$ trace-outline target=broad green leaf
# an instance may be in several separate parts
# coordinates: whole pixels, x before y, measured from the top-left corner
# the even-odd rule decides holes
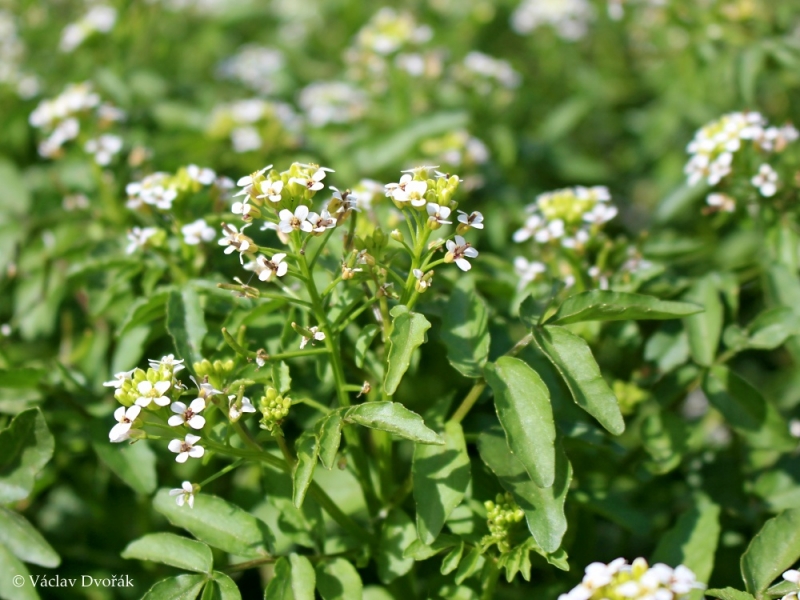
[[[789,451],[796,447],[796,441],[789,432],[789,425],[772,404],[766,401],[754,387],[724,366],[719,365],[711,368],[707,373],[703,381],[703,389],[711,404],[722,413],[729,424],[739,433],[745,437],[751,446],[764,449]]]
[[[712,277],[708,276],[698,280],[694,284],[684,296],[684,300],[701,305],[705,310],[701,313],[684,318],[684,323],[688,334],[691,355],[695,362],[703,366],[711,366],[716,356],[722,331],[724,315],[723,306],[716,284]]]
[[[404,553],[404,557],[411,557],[418,561],[425,560],[447,549],[457,545],[462,541],[458,536],[447,534],[440,534],[432,544],[428,545],[424,544],[418,539],[409,546]]]
[[[318,563],[316,567],[317,583],[317,589],[323,600],[361,600],[363,595],[363,584],[357,571],[350,562],[342,558],[337,558],[330,561]]]
[[[155,509],[167,517],[171,524],[187,530],[199,540],[227,552],[248,558],[257,558],[269,555],[274,539],[265,524],[240,508],[216,496],[205,494],[196,494],[194,508],[176,506],[175,497],[169,495],[168,490],[162,488],[155,496],[153,504]]]
[[[20,389],[35,388],[43,381],[47,373],[45,369],[39,369],[23,367],[24,368],[0,369],[0,388]]]
[[[209,600],[241,600],[242,596],[236,583],[226,574],[215,570],[213,574],[213,579],[206,584],[206,588],[203,595],[203,600],[207,600],[207,595]]]
[[[546,321],[551,324],[562,325],[586,321],[650,320],[659,320],[679,318],[702,312],[703,308],[694,304],[682,302],[664,301],[652,296],[630,293],[613,292],[605,290],[593,290],[574,295],[563,302],[556,313]]]
[[[389,338],[389,349],[386,375],[384,383],[384,390],[389,397],[394,394],[410,364],[413,352],[427,340],[426,332],[432,326],[422,314],[410,312],[403,306],[397,306],[390,312],[394,318],[391,334]]]
[[[207,332],[205,321],[198,294],[192,287],[186,287],[181,292],[173,290],[169,294],[167,305],[167,328],[174,342],[177,355],[191,364],[202,360],[202,342]]]
[[[462,541],[443,558],[440,569],[441,575],[447,575],[455,570],[460,563],[465,546],[463,541]]]
[[[582,338],[559,326],[546,326],[533,329],[534,339],[564,380],[576,403],[598,420],[602,426],[615,436],[624,432],[625,424],[617,400],[610,388],[601,375],[599,367],[587,343]]]
[[[746,592],[740,591],[730,587],[722,589],[709,589],[705,591],[705,595],[713,598],[717,598],[720,600],[756,600],[754,596]]]
[[[10,550],[0,543],[0,597],[4,600],[38,600],[39,596],[34,585],[36,576],[33,577],[34,581],[31,580],[31,576],[23,563],[18,560]],[[22,581],[23,585],[17,587],[14,582],[18,583]],[[21,577],[21,580],[14,578]]]
[[[439,535],[446,520],[454,508],[461,503],[470,480],[470,463],[462,428],[459,423],[447,422],[443,434],[445,444],[441,446],[425,444],[415,444],[412,467],[413,491],[416,507],[416,526],[419,539],[423,544],[431,544]]]
[[[747,549],[741,558],[741,570],[747,591],[759,597],[781,573],[792,567],[800,558],[800,509],[792,509],[783,512],[777,516],[767,521],[759,532],[751,541]]]
[[[554,418],[548,389],[537,373],[523,361],[512,357],[501,357],[493,364],[486,365],[485,374],[486,380],[494,393],[494,402],[499,420],[505,432],[509,447],[511,451],[537,485],[543,488],[553,486],[556,459],[554,446],[556,437]]]
[[[481,554],[479,548],[473,547],[470,551],[461,561],[455,574],[455,582],[460,585],[465,580],[473,574],[479,566],[479,562],[481,558]]]
[[[444,445],[444,440],[437,434],[426,426],[421,416],[407,409],[400,403],[388,402],[368,402],[349,408],[344,414],[345,422],[358,424],[367,427],[392,433],[419,443]]]
[[[0,431],[0,504],[13,502],[26,498],[32,490],[36,476],[54,454],[54,439],[39,408],[31,408],[17,415],[6,428]]]
[[[414,559],[403,555],[409,546],[417,539],[414,524],[404,511],[398,508],[394,508],[389,513],[382,525],[380,542],[376,559],[378,566],[378,572],[380,580],[387,584],[404,575],[410,571],[414,564]]]
[[[316,585],[316,574],[314,568],[309,559],[304,556],[293,553],[289,556],[291,571],[291,586],[294,597],[294,600],[314,600],[314,592]]]
[[[367,352],[375,337],[380,331],[380,327],[374,324],[369,324],[364,327],[359,334],[355,344],[354,360],[357,367],[362,369],[363,367]]]
[[[341,436],[343,423],[340,411],[335,411],[324,417],[318,421],[316,433],[318,439],[319,457],[324,467],[329,470],[332,468],[341,442]]]
[[[453,288],[447,305],[444,309],[441,338],[447,349],[447,357],[451,365],[465,377],[477,378],[481,377],[488,357],[490,340],[488,326],[488,309],[485,302],[474,289],[474,285],[469,279],[461,278]]]
[[[302,505],[308,488],[312,481],[314,470],[316,466],[319,449],[318,440],[316,436],[309,432],[306,432],[299,437],[296,444],[297,459],[293,473],[293,503],[299,509]]]
[[[264,595],[264,600],[295,600],[292,588],[291,566],[287,558],[281,557],[276,562],[274,568],[273,576],[265,590]]]
[[[13,554],[22,561],[50,568],[59,566],[61,559],[57,553],[28,520],[18,513],[4,507],[0,506],[0,544],[4,545]]]
[[[180,569],[202,573],[210,573],[213,568],[213,558],[211,550],[206,544],[171,533],[152,533],[144,536],[128,544],[121,554],[122,558],[144,560],[166,564]]]
[[[172,286],[166,288],[162,288],[148,297],[141,297],[134,301],[130,306],[117,331],[117,336],[121,337],[134,328],[150,322],[165,315],[167,302],[170,294],[173,290]]]
[[[564,505],[572,476],[572,468],[564,452],[560,447],[556,447],[555,481],[550,488],[540,488],[529,478],[522,464],[509,449],[501,430],[493,429],[480,435],[478,447],[482,460],[495,473],[501,484],[512,496],[525,513],[527,523],[535,541],[545,553],[550,554],[558,551],[567,528]]]
[[[285,394],[289,392],[291,388],[291,378],[289,366],[283,361],[279,361],[272,364],[271,372],[273,384],[280,394]]]
[[[118,477],[139,494],[148,495],[153,493],[157,486],[157,478],[156,467],[157,459],[147,440],[140,440],[134,443],[113,444],[105,440],[92,442],[93,447],[99,459],[109,467]],[[100,434],[107,438],[107,433],[103,430]]]
[[[748,327],[749,338],[746,345],[751,348],[768,350],[780,346],[790,337],[800,334],[800,317],[790,307],[776,307],[763,312],[754,319]]]
[[[720,510],[719,506],[706,500],[700,500],[694,507],[680,516],[676,523],[660,540],[654,552],[651,563],[662,562],[673,567],[683,564],[694,572],[699,583],[707,583],[714,566],[714,560],[720,533]],[[689,596],[693,599],[702,599],[702,591],[698,590]]]
[[[194,600],[199,594],[204,585],[207,580],[205,575],[196,574],[192,575],[188,574],[183,574],[160,581],[150,588],[141,600]]]

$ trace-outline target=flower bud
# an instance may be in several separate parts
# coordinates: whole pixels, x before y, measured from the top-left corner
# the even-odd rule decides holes
[[[404,237],[402,233],[399,229],[393,229],[390,234],[391,238],[395,240],[395,241],[402,242],[404,241]]]

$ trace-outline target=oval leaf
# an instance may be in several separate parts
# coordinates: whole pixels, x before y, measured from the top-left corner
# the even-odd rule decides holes
[[[343,423],[340,411],[335,411],[324,417],[317,422],[316,433],[318,440],[318,450],[320,459],[324,467],[329,470],[332,468],[341,442],[341,435]]]
[[[174,342],[177,355],[186,359],[191,364],[202,361],[202,342],[207,332],[205,321],[198,294],[192,287],[187,287],[181,291],[170,291],[167,302],[167,329]]]
[[[32,583],[30,574],[24,564],[17,559],[6,546],[0,543],[0,598],[7,600],[39,600],[39,596],[34,585]],[[24,577],[24,584],[19,587],[15,586],[13,582],[15,577]]]
[[[317,437],[309,432],[306,432],[298,438],[296,445],[297,460],[294,467],[293,474],[293,502],[296,508],[300,508],[302,504],[309,486],[312,480],[317,461],[319,446]]]
[[[241,600],[242,596],[235,582],[227,574],[217,571],[213,572],[213,580],[206,585],[206,590],[211,589],[210,598],[214,600]],[[205,592],[204,599],[205,600]]]
[[[213,558],[211,550],[206,544],[171,533],[154,533],[142,537],[130,543],[121,553],[122,558],[152,561],[191,571],[202,573],[211,573],[213,566]]]
[[[294,596],[294,600],[314,600],[314,592],[316,584],[316,574],[314,568],[309,559],[293,552],[289,557],[291,570],[291,588]]]
[[[753,538],[741,559],[741,570],[747,591],[758,596],[782,573],[793,566],[800,558],[800,509],[790,509],[767,521],[757,535]]]
[[[485,370],[486,380],[494,392],[494,401],[498,417],[508,440],[508,446],[538,487],[551,487],[555,477],[555,445],[556,434],[553,413],[548,389],[537,373],[523,361],[510,357],[501,357],[496,363],[488,365]]]
[[[679,318],[702,312],[703,308],[695,304],[682,302],[664,301],[652,296],[630,293],[613,292],[605,290],[593,290],[577,294],[565,300],[554,315],[548,319],[548,323],[559,325],[588,321],[649,320],[659,320]]]
[[[317,589],[324,600],[362,600],[363,594],[363,584],[357,571],[350,562],[342,558],[338,558],[331,561],[318,564],[316,568],[317,582]]]
[[[389,340],[389,348],[387,370],[384,385],[384,391],[390,396],[394,394],[410,364],[413,352],[426,341],[426,331],[432,326],[422,314],[410,312],[403,306],[399,306],[392,309],[393,323],[392,330]]]
[[[264,592],[264,600],[295,600],[292,589],[291,569],[289,561],[285,557],[281,557],[275,564],[272,578],[269,583]]]
[[[361,404],[348,409],[344,414],[344,420],[349,423],[353,423],[371,428],[389,432],[416,442],[427,444],[444,444],[444,440],[437,434],[426,426],[421,416],[409,410],[399,403],[388,402],[370,402]]]
[[[465,377],[477,378],[482,376],[483,367],[486,363],[489,351],[490,340],[488,326],[488,310],[485,302],[475,291],[470,279],[461,278],[454,287],[443,315],[441,338],[446,347],[448,362]]]
[[[404,575],[410,571],[415,562],[413,558],[404,556],[405,552],[417,538],[414,524],[404,511],[394,507],[383,522],[377,559],[379,577],[382,582],[387,584]]]
[[[34,527],[34,526],[21,515],[4,507],[0,506],[0,543],[6,546],[16,557],[25,562],[51,568],[56,567],[60,564],[60,557],[56,552]]]
[[[26,498],[32,490],[36,476],[54,454],[54,439],[39,408],[32,408],[18,414],[11,422],[8,427],[0,431],[0,504],[13,502]]]
[[[722,331],[724,314],[723,307],[716,284],[711,277],[706,277],[697,281],[685,295],[684,299],[704,307],[704,312],[685,318],[684,322],[688,333],[691,356],[695,362],[703,366],[710,366],[715,359]]]
[[[193,600],[198,596],[206,581],[205,575],[194,575],[184,574],[177,576],[162,580],[157,583],[147,591],[141,600]]]

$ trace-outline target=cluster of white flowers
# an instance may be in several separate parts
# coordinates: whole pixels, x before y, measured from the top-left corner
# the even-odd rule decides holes
[[[89,37],[96,33],[108,33],[113,27],[117,19],[117,11],[113,7],[105,5],[96,5],[91,7],[85,15],[79,20],[66,26],[62,32],[59,48],[62,52],[69,53],[73,51],[85,41]]]
[[[521,76],[507,61],[493,57],[478,51],[471,51],[465,57],[463,61],[463,65],[466,71],[490,82],[496,83],[505,88],[510,89],[515,89],[521,84]],[[477,85],[478,92],[485,93],[491,88],[488,86],[483,86]]]
[[[8,85],[16,87],[18,94],[23,98],[29,98],[35,96],[39,90],[39,82],[36,77],[23,73],[21,66],[22,60],[25,53],[25,47],[18,33],[18,29],[13,15],[5,10],[0,10],[0,84]]]
[[[611,598],[615,599],[646,600],[685,600],[694,589],[703,589],[703,585],[698,583],[693,572],[682,564],[674,569],[662,563],[658,563],[650,567],[644,558],[636,558],[630,566],[624,558],[619,558],[606,565],[598,562],[587,565],[582,582],[568,593],[559,595],[559,600],[605,600]]]
[[[139,181],[128,183],[125,188],[128,198],[126,205],[130,210],[139,210],[146,206],[150,206],[163,211],[171,211],[173,202],[183,190],[196,191],[201,188],[213,185],[221,189],[225,189],[231,186],[232,182],[226,178],[220,177],[211,169],[197,166],[192,164],[182,168],[174,175],[164,172],[156,172],[148,175]]]
[[[523,0],[511,15],[511,26],[518,34],[528,34],[543,26],[551,26],[562,39],[570,41],[578,40],[586,35],[589,24],[594,17],[593,8],[587,0]]]
[[[219,137],[229,137],[235,152],[242,153],[259,150],[268,142],[275,144],[279,135],[291,138],[301,129],[301,121],[292,107],[286,103],[267,101],[256,97],[216,106],[212,112],[209,129],[212,135]],[[271,135],[270,139],[266,139],[267,131]]]
[[[154,227],[147,227],[143,228],[136,226],[127,232],[128,245],[126,248],[126,254],[132,254],[138,250],[145,247],[150,239],[157,235],[160,230]]]
[[[102,126],[124,118],[124,113],[112,105],[102,103],[99,95],[94,92],[89,82],[71,84],[56,98],[42,100],[29,117],[30,124],[48,134],[48,137],[39,144],[39,153],[44,157],[52,158],[59,156],[64,144],[78,137],[81,130],[80,118],[90,114],[94,115]],[[121,141],[115,136],[110,136],[101,142],[99,138],[86,148],[99,161],[111,158],[121,147]]]
[[[239,49],[236,54],[225,60],[219,65],[218,73],[223,78],[237,81],[257,93],[264,95],[269,95],[275,93],[279,87],[276,83],[277,76],[285,68],[285,56],[279,49],[252,44],[248,44]]]
[[[602,186],[566,188],[540,194],[534,203],[527,207],[527,211],[531,213],[523,227],[514,233],[513,238],[515,242],[523,242],[531,238],[540,243],[546,243],[557,240],[565,248],[581,248],[589,241],[592,231],[614,218],[618,212],[617,208],[609,203],[611,197],[607,188]]]
[[[732,173],[735,154],[748,145],[763,155],[781,152],[799,137],[798,130],[791,124],[780,126],[770,126],[765,118],[758,112],[733,112],[725,115],[719,119],[706,125],[698,131],[687,148],[690,158],[684,169],[689,185],[695,185],[704,179],[710,186],[715,186]],[[756,174],[751,178],[751,182],[763,197],[771,197],[778,191],[779,177],[770,164],[763,163]],[[720,194],[710,194],[706,201],[712,209],[730,211],[735,210],[735,201]]]
[[[358,47],[384,56],[392,54],[409,44],[420,44],[430,40],[433,33],[430,27],[423,25],[418,25],[412,15],[406,12],[400,13],[389,7],[382,7],[372,18],[357,34],[356,43]]]
[[[430,138],[421,143],[420,149],[425,157],[429,158],[436,162],[452,167],[474,166],[486,163],[490,157],[488,148],[481,140],[473,136],[466,129],[458,129],[438,137]]]
[[[366,111],[368,106],[367,97],[363,91],[348,83],[341,81],[332,81],[328,82],[315,82],[305,87],[300,93],[298,101],[305,117],[312,127],[323,127],[329,124],[349,123],[360,119]]]

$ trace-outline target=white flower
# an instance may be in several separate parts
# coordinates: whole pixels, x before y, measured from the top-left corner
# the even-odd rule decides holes
[[[121,372],[114,374],[114,379],[104,382],[103,385],[107,387],[113,387],[116,389],[120,389],[124,382],[132,379],[132,375],[135,370],[134,368],[133,370]]]
[[[194,376],[189,375],[194,384],[198,387],[198,397],[204,400],[211,397],[215,395],[222,394],[223,392],[212,387],[212,385],[206,382],[198,383]]]
[[[561,594],[557,600],[590,600],[592,597],[593,591],[587,587],[581,584],[574,588],[567,594]]]
[[[792,569],[786,571],[782,574],[782,578],[786,581],[800,585],[800,571]]]
[[[480,229],[484,229],[484,218],[481,212],[475,211],[469,214],[459,210],[457,220],[462,224],[469,228]]]
[[[534,239],[540,243],[545,243],[563,236],[565,232],[565,228],[564,221],[560,219],[551,220],[543,229],[541,229],[534,234]]]
[[[184,242],[189,245],[197,245],[204,241],[207,242],[212,241],[216,235],[215,230],[211,227],[202,219],[198,219],[192,223],[182,226],[181,231],[184,238]]]
[[[259,255],[255,262],[254,269],[258,276],[259,280],[266,282],[270,280],[273,276],[280,277],[284,276],[288,269],[288,264],[282,260],[287,256],[284,252],[273,255],[272,260],[263,255]]]
[[[248,188],[252,188],[255,184],[263,175],[267,171],[271,169],[274,165],[269,165],[249,175],[241,177],[236,183],[237,186],[242,187],[249,192]]]
[[[257,129],[251,126],[242,126],[232,130],[230,135],[233,148],[236,153],[243,153],[260,149],[262,145],[263,141]]]
[[[184,506],[184,504],[188,504],[192,509],[194,504],[194,486],[188,481],[184,481],[181,488],[177,488],[169,490],[169,495],[176,497],[176,504],[180,507]]]
[[[188,176],[193,180],[203,185],[210,185],[216,181],[216,172],[209,168],[201,168],[194,164],[190,164],[186,168]]]
[[[519,277],[519,288],[523,288],[530,283],[536,280],[538,276],[546,271],[546,267],[543,263],[536,261],[529,261],[523,257],[516,257],[514,260],[514,267],[515,271]]]
[[[310,177],[304,178],[299,178],[295,177],[290,179],[290,183],[295,183],[305,187],[310,191],[317,191],[324,188],[322,181],[326,176],[326,172],[333,172],[333,170],[325,167],[319,167]]]
[[[234,203],[231,208],[231,212],[242,216],[243,220],[250,220],[252,217],[251,212],[254,212],[254,207],[249,204],[250,197],[246,195],[244,201],[238,201]]]
[[[441,206],[435,203],[427,203],[426,208],[429,218],[429,223],[435,224],[436,227],[446,224],[451,224],[451,221],[446,220],[450,215],[451,209],[445,206]]]
[[[778,175],[770,165],[766,164],[762,164],[759,168],[758,173],[751,180],[752,185],[758,188],[762,196],[767,197],[773,196],[777,191]]]
[[[736,207],[735,199],[723,193],[710,193],[706,199],[706,204],[716,210],[724,212],[734,212]]]
[[[255,413],[256,409],[248,397],[242,397],[241,406],[237,406],[237,401],[236,403],[237,396],[234,394],[228,396],[229,402],[229,417],[231,421],[238,421],[241,417],[243,413]]]
[[[534,214],[527,218],[523,227],[515,232],[512,237],[513,241],[519,243],[526,241],[532,237],[541,229],[544,224],[544,220],[540,215]]]
[[[88,140],[84,146],[84,150],[88,153],[94,155],[95,161],[98,165],[105,166],[109,164],[115,155],[119,153],[123,145],[123,141],[121,137],[109,134],[103,134],[97,138]]]
[[[129,438],[131,428],[133,423],[138,416],[141,410],[140,406],[134,405],[127,408],[123,406],[116,409],[114,416],[118,423],[111,428],[109,435],[109,440],[114,443],[118,443],[124,441]]]
[[[312,227],[311,231],[318,234],[323,233],[328,229],[336,228],[336,220],[332,218],[332,217],[328,210],[323,209],[320,214],[313,212],[309,213],[308,220]]]
[[[302,350],[310,340],[313,346],[315,341],[320,341],[324,340],[326,336],[325,336],[324,332],[318,330],[318,326],[314,326],[307,329],[313,335],[310,337],[302,336],[300,347]]]
[[[471,265],[466,258],[474,258],[478,256],[478,251],[472,247],[462,236],[456,234],[455,241],[447,239],[446,246],[448,251],[445,257],[445,262],[455,262],[460,269],[465,272],[471,270]]]
[[[206,408],[205,400],[201,398],[197,398],[192,401],[188,407],[182,402],[175,402],[171,404],[170,408],[175,414],[168,419],[168,424],[174,427],[176,426],[187,425],[194,429],[201,429],[205,424],[205,418],[198,414]]]
[[[187,433],[184,440],[176,439],[171,440],[168,445],[169,450],[177,454],[176,462],[183,463],[187,461],[189,457],[196,458],[201,458],[204,454],[204,448],[200,446],[195,445],[202,437]]]
[[[283,181],[279,180],[273,181],[268,179],[260,182],[260,189],[262,193],[258,198],[267,198],[272,202],[276,203],[281,201],[281,195],[283,188]]]
[[[240,263],[243,263],[243,255],[249,251],[255,251],[257,248],[251,239],[243,233],[246,228],[250,226],[250,223],[243,225],[240,231],[234,226],[222,223],[224,237],[217,241],[220,246],[228,246],[224,249],[225,254],[231,254],[237,250],[240,254]]]
[[[170,402],[169,398],[164,395],[171,386],[171,382],[167,381],[159,381],[154,384],[147,380],[139,382],[137,386],[137,391],[139,392],[139,396],[135,402],[138,406],[147,407],[153,401],[159,406],[167,406]]]
[[[168,354],[158,360],[148,359],[149,366],[154,369],[159,369],[163,366],[169,367],[173,374],[185,369],[184,363],[186,359],[176,359],[173,354]]]
[[[427,274],[423,271],[419,269],[413,269],[413,274],[417,281],[415,285],[417,291],[421,293],[425,292],[432,284],[432,272],[426,277]]]
[[[134,227],[127,233],[127,236],[129,243],[126,249],[126,254],[133,254],[137,249],[142,248],[146,245],[147,241],[158,232],[158,229],[153,227],[144,228]]]
[[[618,209],[612,205],[598,203],[589,211],[583,215],[583,220],[589,223],[600,225],[609,221],[615,217],[618,213]]]
[[[279,230],[285,233],[290,233],[295,230],[299,230],[307,232],[311,232],[313,228],[312,224],[306,220],[309,214],[309,207],[304,205],[298,205],[293,214],[289,209],[284,209],[279,212],[280,221],[278,225]]]
[[[427,188],[427,181],[412,180],[412,174],[404,174],[401,178],[398,184],[389,184],[386,186],[387,192],[396,202],[410,202],[413,207],[421,207],[426,204],[425,195]]]

